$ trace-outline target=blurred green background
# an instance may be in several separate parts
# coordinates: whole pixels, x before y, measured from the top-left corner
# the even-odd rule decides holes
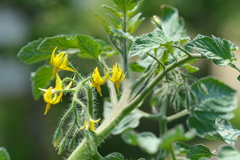
[[[45,117],[43,114],[45,108],[45,104],[42,99],[34,101],[31,92],[30,74],[38,68],[39,64],[30,65],[26,65],[17,58],[17,54],[20,49],[30,41],[43,37],[49,37],[61,34],[73,35],[76,34],[85,34],[90,35],[96,38],[107,39],[103,26],[94,13],[105,15],[105,9],[100,6],[103,4],[112,4],[111,0],[10,0],[0,1],[0,103],[0,147],[4,146],[10,154],[12,160],[53,160],[66,158],[69,153],[65,153],[62,155],[57,155],[57,153],[52,145],[52,137],[65,106],[69,99],[65,98],[63,103],[52,107],[49,113]],[[179,9],[180,15],[185,19],[186,25],[189,35],[193,38],[198,34],[209,35],[213,35],[231,40],[239,46],[240,44],[240,32],[239,28],[240,24],[240,1],[234,0],[164,0],[145,0],[141,8],[142,16],[146,18],[144,22],[135,35],[143,34],[152,31],[154,27],[150,22],[152,15],[160,15],[160,6],[163,4],[169,4],[174,6]],[[121,140],[119,136],[111,136],[101,145],[100,152],[104,155],[117,151],[124,155],[128,159],[131,157],[136,159],[146,155],[137,148],[125,145]],[[235,71],[220,67],[216,68],[209,62],[204,61],[198,64],[203,69],[195,75],[199,77],[210,75],[214,75],[228,84],[235,89],[240,89],[239,82],[235,79],[239,74]],[[85,74],[89,74],[95,66],[94,62],[89,60],[80,60],[78,65],[80,70]],[[149,131],[158,132],[153,122],[145,123],[143,119],[143,124],[139,131]],[[240,126],[239,119],[235,119],[234,124]],[[149,128],[149,123],[153,126]]]

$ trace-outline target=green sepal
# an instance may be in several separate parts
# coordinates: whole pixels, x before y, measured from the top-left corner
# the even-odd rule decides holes
[[[32,92],[35,100],[38,100],[42,94],[42,91],[38,88],[45,89],[49,86],[51,79],[53,71],[53,67],[48,65],[43,65],[45,66],[41,66],[36,72],[31,73],[32,88]]]
[[[65,150],[66,142],[66,138],[63,138],[58,146],[58,154],[60,154]]]
[[[19,51],[17,56],[21,59],[20,60],[27,64],[31,64],[39,62],[44,60],[45,59],[50,57],[51,56],[51,52],[44,52],[39,50],[38,47],[42,42],[44,39],[41,38],[41,39],[36,40],[28,43],[28,44],[21,48],[21,50]]]
[[[53,140],[52,144],[53,142],[54,147],[57,147],[59,143],[61,138],[62,138],[62,129],[61,128],[57,128],[57,129],[54,134]]]
[[[196,145],[190,148],[189,152],[187,153],[186,157],[192,160],[198,160],[204,157],[209,158],[215,155],[210,151],[210,149],[209,148],[203,145],[199,144]]]
[[[0,147],[0,160],[10,160],[10,158],[9,154],[5,148],[4,147]]]

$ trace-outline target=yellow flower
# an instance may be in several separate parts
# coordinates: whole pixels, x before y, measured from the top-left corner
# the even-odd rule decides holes
[[[52,53],[50,62],[53,67],[54,67],[53,76],[57,74],[56,73],[59,71],[57,70],[66,70],[70,71],[75,72],[72,68],[68,67],[67,66],[68,54],[67,56],[66,52],[61,52],[55,56],[55,52],[57,48],[57,46],[53,51]]]
[[[125,76],[125,75],[122,70],[119,64],[116,63],[111,70],[112,70],[112,77],[109,77],[110,80],[116,84],[117,91],[119,92],[120,86],[120,82],[124,80]]]
[[[57,73],[56,78],[56,85],[54,89],[51,87],[50,87],[47,89],[39,89],[45,92],[44,93],[43,97],[45,102],[47,103],[46,106],[44,114],[45,116],[49,110],[51,106],[51,105],[59,103],[62,98],[63,94],[63,92],[53,93],[53,92],[57,91],[62,90],[62,82],[60,78]]]
[[[84,129],[87,130],[90,128],[90,130],[94,132],[95,130],[95,125],[94,124],[100,121],[100,118],[97,120],[90,119],[89,122],[84,122],[84,126],[79,129],[80,130]]]
[[[92,87],[96,87],[97,90],[100,95],[102,96],[100,84],[101,86],[104,82],[105,84],[105,82],[107,78],[107,77],[106,75],[103,79],[101,76],[98,70],[98,68],[97,66],[91,76],[90,85]]]

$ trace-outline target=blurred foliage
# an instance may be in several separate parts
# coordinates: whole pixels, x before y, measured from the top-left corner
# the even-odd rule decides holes
[[[62,112],[64,104],[52,108],[55,113],[50,116],[43,116],[43,112],[45,105],[43,101],[39,101],[39,103],[33,102],[31,94],[31,90],[29,72],[36,71],[36,66],[30,69],[21,62],[14,60],[19,49],[29,41],[43,37],[48,37],[63,34],[87,34],[97,38],[107,39],[104,28],[94,13],[104,15],[107,10],[101,7],[102,4],[111,4],[110,0],[34,0],[5,0],[0,2],[0,74],[9,80],[0,79],[0,146],[5,146],[11,156],[11,159],[42,160],[59,159],[59,157],[53,157],[56,155],[53,147],[50,145],[52,140],[52,135],[58,122],[56,121]],[[240,1],[210,0],[196,0],[192,1],[188,0],[145,0],[141,8],[142,14],[146,19],[142,26],[138,30],[137,34],[144,33],[153,29],[149,22],[152,15],[160,15],[159,5],[166,4],[172,5],[179,9],[180,15],[185,19],[186,25],[191,36],[196,36],[196,33],[207,35],[212,34],[230,39],[234,42],[239,40],[240,34],[238,27],[240,24],[240,12],[239,7]],[[112,138],[111,143],[106,142],[100,149],[100,152],[106,155],[114,151],[114,146],[110,144],[121,145],[125,145],[118,136]],[[140,150],[130,146],[123,146],[119,152],[125,152],[131,148],[132,153],[123,153],[127,159],[129,154],[139,156],[143,154]],[[93,61],[85,60],[79,66],[87,75],[92,68],[87,67]],[[157,132],[154,127],[148,129]],[[107,145],[111,145],[111,147],[106,151]],[[142,128],[136,128],[141,132]],[[149,124],[146,122],[146,128]],[[232,122],[237,126],[239,124]],[[67,97],[64,101],[68,101]]]

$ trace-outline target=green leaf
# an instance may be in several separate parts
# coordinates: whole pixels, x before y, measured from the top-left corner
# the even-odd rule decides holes
[[[175,150],[177,153],[186,154],[188,154],[186,153],[190,150],[190,146],[188,144],[181,142],[176,142],[175,145]]]
[[[49,86],[53,71],[53,67],[46,65],[41,67],[35,72],[34,72],[31,74],[32,88],[33,95],[35,100],[39,99],[39,98],[42,94],[40,89],[39,91],[39,88],[43,88],[43,89]]]
[[[50,57],[52,51],[48,52],[44,52],[40,51],[37,49],[40,44],[43,40],[44,39],[39,39],[32,42],[29,42],[26,46],[22,47],[20,51],[18,52],[18,56],[23,62],[27,64],[31,64],[42,61],[43,60]]]
[[[122,154],[115,152],[113,153],[112,153],[108,155],[107,156],[100,159],[101,160],[124,160],[124,158]]]
[[[140,121],[139,123],[141,116],[142,118],[142,114],[134,110],[128,114],[125,118],[123,118],[121,122],[116,126],[112,132],[113,135],[121,134],[123,132],[127,129],[131,128],[135,128],[139,125]],[[104,104],[104,115],[105,119],[110,113],[112,109],[112,107],[111,102],[107,101],[105,101]]]
[[[195,134],[195,131],[193,130],[189,131],[185,133],[185,132],[182,125],[179,125],[174,128],[168,131],[162,138],[162,140],[160,146],[164,148],[169,151],[172,149],[172,144],[177,141],[187,141],[193,138],[194,138]]]
[[[138,7],[138,4],[143,0],[113,0],[117,8],[122,11],[126,11],[127,12],[133,10],[137,5]]]
[[[193,73],[199,70],[199,68],[191,65],[188,63],[183,65],[186,70],[190,73]]]
[[[137,138],[139,147],[144,151],[149,154],[155,154],[158,150],[160,142],[160,139],[156,137],[153,133],[149,132],[144,132],[139,134],[138,133]]]
[[[4,147],[0,147],[0,160],[10,160],[10,158],[9,154]]]
[[[179,18],[179,14],[177,9],[171,6],[167,5],[162,5],[164,6],[161,6],[162,11],[161,26],[163,28],[161,28],[165,34],[174,38],[184,37],[188,36],[187,35],[184,22],[183,19]]]
[[[79,56],[83,58],[93,58],[97,59],[100,54],[102,53],[101,46],[99,43],[92,38],[88,36],[82,35],[77,35],[77,41],[79,50],[80,48],[80,52]]]
[[[171,42],[171,39],[164,34],[163,31],[159,30],[156,30],[156,31],[146,34],[140,36],[136,38],[131,47],[129,53],[129,57],[130,57],[144,53],[148,52],[154,49],[159,48],[161,44],[166,44],[167,42]]]
[[[46,39],[42,41],[43,42],[39,45],[38,49],[43,52],[47,52],[51,53],[54,49],[55,48],[57,47],[58,50],[65,50],[71,48],[78,48],[77,39],[76,40],[77,35],[73,36],[63,35],[58,35],[58,36],[46,38]]]
[[[195,128],[198,134],[202,135],[207,132],[214,131],[218,128],[215,124],[215,120],[218,119],[223,119],[227,120],[232,119],[233,115],[231,112],[237,107],[237,102],[236,91],[231,88],[218,80],[211,77],[206,78],[202,79],[199,82],[206,86],[207,90],[208,90],[208,94],[203,93],[201,88],[199,87],[198,83],[193,84],[192,86],[192,90],[195,94],[195,96],[197,99],[197,104],[191,107],[190,110],[190,114],[188,120],[188,126],[191,128]]]
[[[122,135],[122,139],[124,140],[124,142],[130,145],[136,146],[137,145],[138,145],[137,133],[133,130],[129,130],[125,131]]]
[[[134,62],[130,62],[129,65],[130,70],[136,72],[140,72],[141,73],[145,71],[147,69],[139,64],[140,63]]]
[[[236,129],[235,127],[231,125],[231,123],[225,120],[223,120],[217,119],[216,122],[217,130],[215,131],[205,133],[204,136],[206,139],[213,140],[217,140],[222,141],[228,144],[234,146],[240,134],[240,130]]]
[[[118,35],[131,41],[134,41],[135,40],[133,36],[128,33],[126,33],[119,29],[114,29],[110,31],[112,31],[112,32]]]
[[[223,146],[219,149],[221,150],[219,151],[217,160],[238,160],[240,159],[240,155],[239,151],[235,148],[231,146]]]
[[[212,153],[211,152],[206,146],[199,144],[197,145],[196,145],[190,148],[190,150],[187,154],[186,157],[192,160],[198,160],[203,157],[205,157],[209,158],[215,155]]]
[[[116,9],[106,5],[102,5],[102,6],[110,11],[117,17],[120,19],[123,17],[122,13],[117,11]]]
[[[221,40],[221,39],[214,36],[210,37],[201,35],[198,35],[193,41],[189,42],[186,46],[191,48],[197,51],[208,58],[213,60],[214,63],[221,66],[225,66],[229,64],[230,63],[234,63],[236,60],[236,58],[233,52],[232,51],[237,49],[238,47],[233,43],[225,39]]]

